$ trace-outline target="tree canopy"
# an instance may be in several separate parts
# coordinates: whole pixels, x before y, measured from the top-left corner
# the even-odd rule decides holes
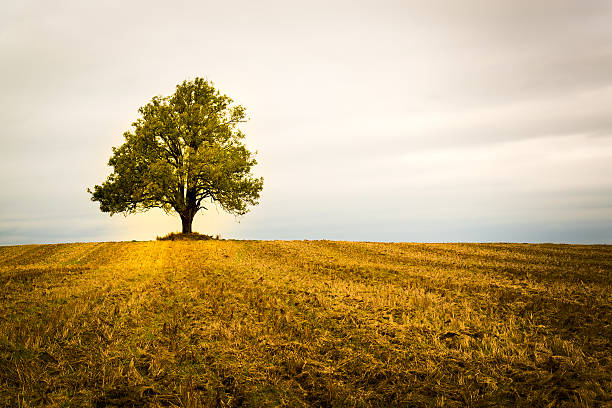
[[[211,82],[200,78],[178,84],[175,93],[169,97],[156,96],[147,104],[139,109],[141,117],[132,124],[133,129],[124,133],[125,143],[118,147],[113,147],[113,153],[108,163],[114,170],[102,184],[88,190],[92,200],[99,202],[101,211],[112,214],[121,213],[128,214],[155,208],[162,208],[168,213],[175,212],[181,217],[183,232],[190,232],[194,216],[210,202],[216,203],[226,212],[236,215],[243,215],[248,212],[248,205],[257,205],[264,179],[252,177],[251,168],[257,163],[253,155],[242,142],[245,136],[239,128],[239,124],[246,121],[245,107],[233,103],[232,99],[216,90]]]

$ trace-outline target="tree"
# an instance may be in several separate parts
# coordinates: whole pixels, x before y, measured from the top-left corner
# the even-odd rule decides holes
[[[175,212],[181,217],[183,234],[192,232],[192,222],[197,212],[210,202],[218,204],[226,212],[236,215],[243,215],[248,212],[247,205],[257,205],[264,178],[255,178],[250,174],[251,169],[257,162],[242,142],[244,135],[237,125],[247,120],[244,106],[233,104],[233,100],[217,91],[209,81],[199,78],[177,85],[175,93],[168,97],[156,96],[147,104],[139,109],[141,117],[132,124],[133,129],[124,133],[125,143],[118,147],[113,147],[113,154],[107,164],[115,169],[102,184],[86,190],[92,195],[91,199],[100,203],[100,209],[104,212],[129,214],[155,208],[162,208],[168,213]]]

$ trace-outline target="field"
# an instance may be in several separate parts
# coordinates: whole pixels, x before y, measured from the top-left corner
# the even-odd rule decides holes
[[[400,244],[317,241],[219,241],[215,240],[61,244],[0,247],[0,406],[135,406],[446,406],[612,406],[612,246],[505,244]]]

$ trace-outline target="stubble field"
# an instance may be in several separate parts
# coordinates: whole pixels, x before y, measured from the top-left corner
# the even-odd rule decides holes
[[[152,242],[94,243],[0,247],[0,406],[186,406],[570,406],[609,406],[612,402],[612,246],[505,244],[400,244],[321,241],[160,241]]]

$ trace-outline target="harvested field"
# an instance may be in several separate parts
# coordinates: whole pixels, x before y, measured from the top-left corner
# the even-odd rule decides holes
[[[209,240],[63,244],[0,247],[0,406],[188,406],[445,406],[609,406],[612,401],[612,246],[509,244],[415,244],[318,241],[227,241]]]

